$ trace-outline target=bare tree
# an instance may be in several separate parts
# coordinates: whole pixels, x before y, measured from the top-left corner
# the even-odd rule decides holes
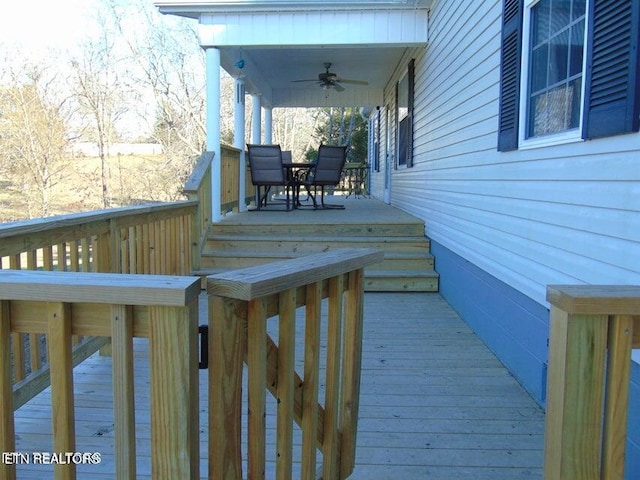
[[[16,71],[5,72],[5,86],[0,89],[0,169],[16,184],[21,185],[29,217],[50,215],[51,193],[54,186],[63,180],[68,169],[67,151],[68,143],[66,123],[69,115],[67,99],[59,99],[53,88],[58,78],[47,75],[46,68],[40,65],[23,65]]]
[[[150,98],[155,110],[145,112],[146,117],[153,118],[152,139],[161,144],[166,158],[163,172],[174,180],[166,183],[173,186],[169,196],[178,196],[197,156],[204,150],[206,133],[205,118],[205,77],[204,56],[199,46],[194,23],[175,18],[161,17],[157,10],[147,1],[137,1],[107,0],[107,8],[115,29],[126,46],[128,63],[135,67],[130,70],[134,83],[140,86]],[[136,21],[133,26],[127,19],[135,15]]]
[[[104,208],[111,206],[111,197],[109,191],[108,157],[110,146],[117,137],[116,127],[117,121],[126,112],[127,100],[125,93],[127,84],[122,80],[119,65],[119,61],[115,51],[114,35],[107,29],[103,29],[96,38],[88,40],[84,45],[82,58],[71,60],[71,66],[74,73],[74,92],[86,116],[85,135],[96,143],[101,166],[102,203]]]
[[[317,127],[317,116],[310,115],[307,109],[297,108],[278,108],[273,110],[273,126],[274,142],[279,144],[286,150],[291,150],[295,159],[302,159],[306,157],[309,150],[317,147],[313,138],[313,134]]]

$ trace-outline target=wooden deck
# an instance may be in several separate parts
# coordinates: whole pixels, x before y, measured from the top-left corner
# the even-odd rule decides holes
[[[544,413],[517,383],[441,297],[435,293],[366,293],[365,298],[365,323],[361,399],[356,468],[351,478],[355,480],[398,479],[431,479],[517,480],[542,479]],[[101,464],[78,466],[78,478],[92,480],[114,478],[111,358],[95,355],[75,369],[77,451],[101,453]],[[17,452],[51,452],[51,418],[48,389],[16,412]],[[136,344],[137,457],[139,478],[150,478],[147,343],[139,340]],[[206,479],[206,371],[201,371],[201,477]],[[18,479],[53,478],[51,465],[18,465]],[[202,297],[201,312],[206,312],[206,297]],[[270,451],[266,456],[273,462],[274,452]],[[267,478],[273,478],[273,472],[267,472]]]
[[[228,215],[222,219],[221,223],[248,225],[269,223],[277,225],[284,224],[304,225],[315,224],[392,223],[399,224],[414,221],[421,221],[415,217],[401,210],[374,198],[359,196],[327,195],[326,200],[327,204],[345,205],[345,209],[323,209],[313,210],[311,200],[305,201],[303,194],[302,199],[303,208],[285,212],[282,205],[274,209],[256,210]]]

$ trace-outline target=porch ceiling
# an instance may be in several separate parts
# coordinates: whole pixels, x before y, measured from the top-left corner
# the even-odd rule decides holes
[[[221,59],[222,67],[233,76],[243,73],[246,77],[247,93],[261,93],[264,104],[276,107],[366,106],[382,105],[384,89],[407,47],[332,47],[262,48],[256,47],[243,49],[221,48]],[[331,70],[342,78],[367,81],[369,86],[344,84],[345,91],[339,92],[332,88],[324,89],[315,82],[293,82],[300,79],[316,79],[319,73],[324,71],[323,63],[332,63]],[[245,66],[241,71],[234,64],[240,59],[245,60]]]
[[[231,75],[245,77],[246,93],[261,95],[263,105],[274,107],[324,107],[333,106],[372,107],[382,104],[384,88],[389,82],[408,48],[426,45],[428,35],[427,12],[433,0],[370,0],[331,2],[266,0],[258,1],[241,0],[217,2],[175,1],[155,1],[161,12],[199,19],[200,41],[202,46],[212,46],[219,49],[222,68]],[[344,91],[323,87],[315,81],[298,82],[294,80],[314,80],[325,71],[324,63],[331,63],[330,70],[340,78],[364,81],[369,85],[342,84]]]

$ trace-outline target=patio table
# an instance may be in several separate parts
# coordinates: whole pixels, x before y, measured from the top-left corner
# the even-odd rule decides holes
[[[286,171],[286,176],[288,181],[290,185],[293,185],[293,207],[294,209],[301,206],[299,199],[299,180],[298,176],[301,172],[305,172],[312,168],[315,164],[308,162],[283,162],[282,164]]]

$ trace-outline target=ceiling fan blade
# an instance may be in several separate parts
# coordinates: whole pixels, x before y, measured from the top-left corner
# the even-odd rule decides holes
[[[336,81],[347,84],[362,85],[369,85],[369,83],[365,81],[355,80],[338,78]]]
[[[340,83],[358,85],[369,85],[368,82],[360,80],[344,79],[340,78],[334,73],[329,70],[332,64],[330,63],[324,63],[325,70],[327,71],[319,73],[317,79],[303,79],[293,80],[292,83],[311,82],[316,82],[321,87],[326,90],[332,88],[339,92],[346,90]]]

